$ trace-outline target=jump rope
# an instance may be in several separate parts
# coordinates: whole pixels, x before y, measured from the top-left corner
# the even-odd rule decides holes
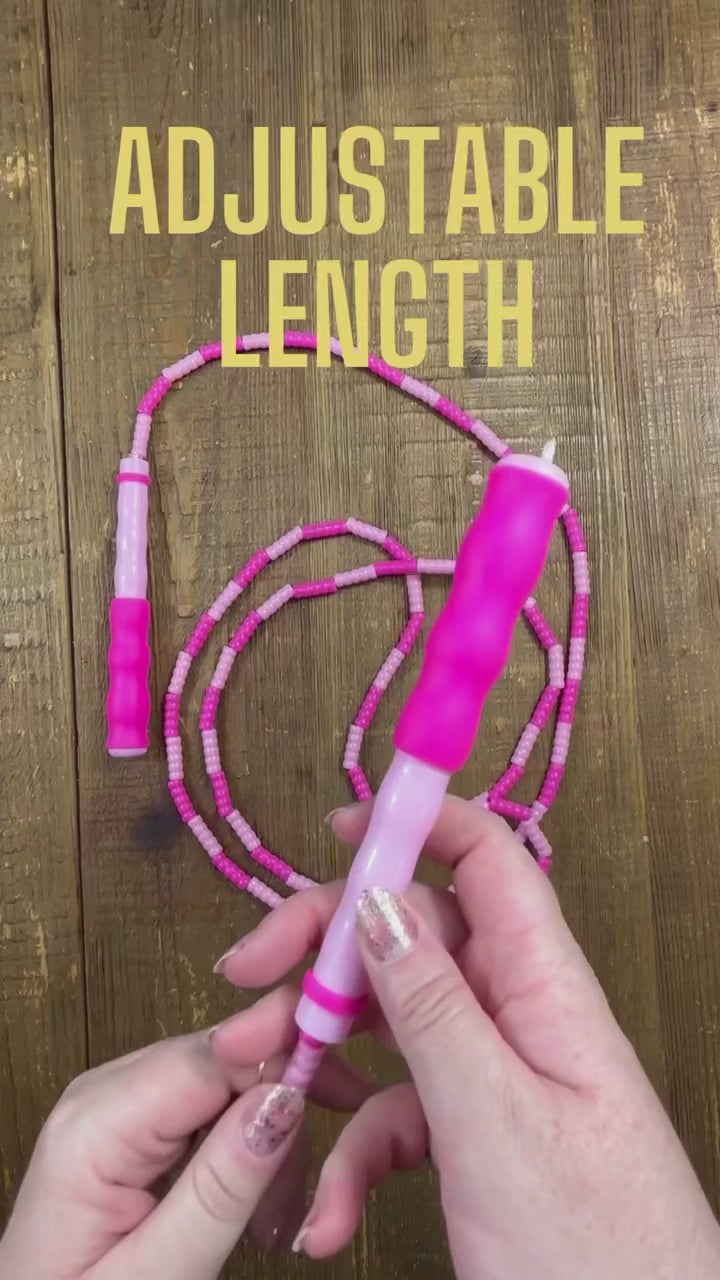
[[[483,446],[497,461],[488,478],[484,500],[461,545],[457,560],[417,558],[390,532],[353,518],[295,526],[268,546],[256,551],[204,612],[177,657],[164,702],[163,719],[169,790],[179,815],[215,867],[234,885],[274,909],[284,896],[230,858],[192,802],[185,783],[180,721],[181,703],[190,668],[221,619],[256,577],[302,542],[350,536],[382,549],[387,558],[325,578],[286,584],[245,615],[222,650],[202,703],[199,721],[205,765],[217,808],[258,868],[292,892],[315,884],[266,846],[233,802],[221,759],[216,724],[219,702],[237,657],[258,629],[285,605],[389,577],[404,577],[409,615],[400,635],[373,679],[349,729],[343,761],[354,795],[362,801],[373,795],[359,758],[364,736],[391,681],[414,646],[425,621],[421,578],[428,574],[453,577],[449,599],[428,635],[420,676],[405,705],[394,736],[395,756],[376,796],[368,832],[354,860],[342,899],[312,970],[307,971],[297,1015],[299,1040],[283,1081],[307,1090],[327,1045],[344,1041],[367,1001],[367,983],[355,938],[355,907],[362,890],[377,887],[403,893],[412,878],[421,849],[436,820],[451,776],[464,765],[474,745],[485,697],[505,666],[515,625],[521,613],[547,655],[547,681],[504,772],[476,802],[511,821],[547,875],[553,854],[540,825],[558,793],[565,766],[584,663],[589,597],[588,555],[578,514],[569,504],[568,479],[555,463],[553,442],[539,457],[514,453],[487,425],[429,386],[370,354],[367,369],[372,374],[418,400]],[[222,356],[220,341],[202,346],[164,370],[138,404],[131,452],[119,465],[114,596],[110,608],[109,690],[107,699],[108,751],[114,757],[142,756],[149,746],[150,603],[147,596],[148,447],[154,412],[174,383]],[[533,595],[559,517],[569,549],[573,581],[567,652],[555,635]],[[549,762],[538,795],[529,806],[509,798],[557,707]],[[316,335],[290,330],[283,335],[286,348],[317,349]],[[268,350],[268,333],[238,336],[237,351]],[[341,345],[333,338],[330,351],[342,361]]]

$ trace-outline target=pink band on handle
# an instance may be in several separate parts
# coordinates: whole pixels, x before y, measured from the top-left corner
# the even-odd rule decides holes
[[[355,1017],[364,1011],[368,1002],[368,996],[364,995],[356,997],[345,995],[331,990],[319,981],[312,970],[308,970],[304,976],[302,986],[303,992],[319,1006],[328,1012],[343,1017]]]
[[[116,475],[116,483],[120,484],[132,482],[142,484],[149,487],[151,482],[149,476],[141,473],[121,472]]]

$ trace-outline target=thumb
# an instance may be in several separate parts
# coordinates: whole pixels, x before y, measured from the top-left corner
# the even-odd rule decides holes
[[[110,1254],[107,1280],[133,1275],[138,1280],[166,1274],[176,1280],[214,1280],[249,1222],[260,1199],[288,1155],[303,1115],[304,1096],[299,1090],[281,1085],[254,1089],[242,1097],[226,1111],[186,1167],[171,1191],[135,1232]]]
[[[467,1126],[469,1098],[475,1106],[485,1096],[497,1095],[497,1088],[507,1089],[508,1079],[519,1066],[516,1058],[474,996],[451,956],[404,899],[378,887],[362,894],[357,907],[357,933],[370,981],[400,1050],[408,1064],[433,1134],[459,1133],[459,1126]]]

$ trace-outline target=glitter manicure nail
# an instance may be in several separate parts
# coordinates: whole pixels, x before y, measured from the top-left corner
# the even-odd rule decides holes
[[[418,936],[418,930],[415,918],[402,899],[383,888],[373,888],[363,892],[359,900],[357,910],[359,928],[373,957],[381,963],[390,963],[410,951]]]
[[[304,1096],[298,1089],[278,1084],[265,1098],[254,1117],[244,1128],[243,1135],[246,1146],[253,1155],[260,1157],[266,1157],[273,1154],[300,1123],[304,1110]]]

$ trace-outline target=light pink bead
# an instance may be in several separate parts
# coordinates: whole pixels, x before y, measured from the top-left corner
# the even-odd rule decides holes
[[[205,361],[201,351],[197,350],[190,353],[173,364],[163,370],[163,375],[169,383],[173,383],[188,375],[203,365]]]
[[[305,876],[293,871],[288,878],[286,882],[288,887],[294,891],[302,891],[316,887],[317,882],[314,881]]]
[[[564,653],[561,644],[555,644],[548,651],[548,677],[550,684],[559,689],[563,687],[565,679],[564,660]]]
[[[359,521],[351,517],[346,522],[348,532],[367,541],[382,545],[387,537],[387,530],[382,530],[371,524]]]
[[[571,637],[569,648],[568,673],[568,677],[574,680],[580,680],[583,672],[585,651],[586,642],[584,638],[576,637]]]
[[[283,900],[282,896],[270,888],[254,876],[247,884],[247,891],[249,892],[271,910],[275,909],[281,904]]]
[[[387,688],[390,682],[404,660],[405,655],[397,648],[393,648],[374,678],[373,684],[377,688],[383,691]]]
[[[292,598],[293,592],[293,588],[291,584],[286,584],[275,592],[269,597],[257,608],[257,612],[261,618],[265,621],[278,611]]]
[[[529,757],[536,742],[540,731],[537,725],[533,724],[531,720],[525,727],[511,758],[511,763],[520,766],[524,768],[527,764]]]
[[[359,761],[359,756],[362,744],[364,733],[363,729],[354,723],[350,729],[348,734],[343,761],[343,768],[349,769],[357,765]]]
[[[374,565],[366,565],[355,569],[338,573],[334,577],[335,584],[340,589],[344,587],[351,586],[376,579],[376,574]]]
[[[564,765],[566,761],[569,747],[571,732],[571,724],[559,722],[556,728],[553,744],[551,759],[552,763]]]
[[[265,549],[270,560],[274,561],[287,553],[303,539],[303,530],[301,526],[296,526]]]
[[[197,815],[187,823],[192,832],[207,854],[213,859],[223,852],[221,846],[212,832],[200,815]]]
[[[440,393],[422,381],[415,379],[406,374],[400,383],[401,389],[421,401],[434,408],[440,398]]]
[[[423,575],[444,575],[453,576],[455,569],[455,561],[451,559],[427,559],[419,558],[417,561],[418,572]]]
[[[504,455],[507,450],[507,446],[499,438],[481,419],[473,419],[469,430],[482,444],[491,453],[498,458]]]
[[[220,767],[220,759],[218,739],[216,729],[204,729],[201,734],[206,771],[210,773],[217,771]]]
[[[165,742],[168,771],[168,776],[170,781],[183,780],[183,768],[182,745],[179,737],[167,737]]]
[[[211,684],[213,688],[220,689],[224,688],[233,665],[236,655],[235,650],[229,646],[224,646],[212,677]]]
[[[240,596],[242,589],[233,578],[226,586],[208,610],[208,614],[217,622],[223,617],[225,613],[237,599]]]
[[[422,585],[420,577],[416,575],[410,575],[406,582],[409,610],[411,614],[423,613],[424,609]]]
[[[588,594],[590,589],[588,558],[586,552],[575,552],[572,557],[573,561],[574,585],[577,592]]]
[[[171,680],[168,689],[168,693],[181,695],[182,694],[189,670],[192,663],[192,657],[184,651],[182,649],[177,657]]]
[[[267,333],[258,333],[254,334],[243,335],[242,340],[242,347],[244,351],[263,350],[268,348],[269,342],[269,338]]]
[[[150,414],[144,413],[138,413],[136,417],[134,434],[131,452],[132,455],[141,459],[145,459],[149,440],[152,419]]]
[[[227,820],[247,850],[251,853],[259,847],[261,843],[259,838],[251,826],[242,816],[237,809],[233,809],[227,816]]]

